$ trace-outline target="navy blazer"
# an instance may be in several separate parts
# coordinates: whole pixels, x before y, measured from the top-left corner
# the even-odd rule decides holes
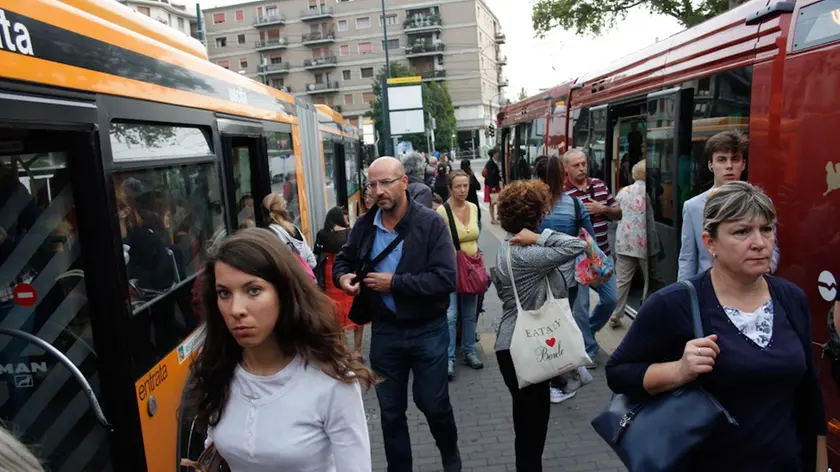
[[[653,294],[643,306],[627,334],[606,365],[606,374],[609,387],[612,391],[640,399],[651,397],[643,386],[644,377],[649,366],[654,363],[678,361],[682,356],[686,342],[694,338],[692,324],[689,298],[685,288],[678,284],[673,284]],[[806,296],[802,290],[791,282],[773,276],[765,275],[778,314],[785,315],[800,341],[805,354],[806,372],[795,391],[795,411],[802,456],[803,471],[815,470],[816,436],[826,434],[826,423],[822,397],[813,355],[811,336],[811,320]],[[690,279],[697,289],[704,332],[712,335],[710,317],[720,310],[711,281],[710,272],[707,271]],[[700,376],[697,381],[704,385],[704,376]]]

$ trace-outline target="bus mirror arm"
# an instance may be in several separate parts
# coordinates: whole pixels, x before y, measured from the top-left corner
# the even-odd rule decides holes
[[[111,433],[113,429],[105,417],[104,413],[91,385],[78,368],[70,359],[59,350],[47,342],[30,333],[16,329],[0,328],[0,335],[6,335],[15,338],[19,338],[36,345],[53,356],[70,371],[73,376],[80,385],[99,423]]]

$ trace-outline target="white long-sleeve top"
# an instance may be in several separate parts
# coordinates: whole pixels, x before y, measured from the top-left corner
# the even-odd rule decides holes
[[[312,364],[306,366],[297,356],[287,367],[272,376],[256,376],[237,366],[231,386],[231,394],[220,422],[209,432],[206,444],[213,443],[234,472],[371,472],[370,441],[363,404],[361,389],[358,383],[346,384],[330,377]]]

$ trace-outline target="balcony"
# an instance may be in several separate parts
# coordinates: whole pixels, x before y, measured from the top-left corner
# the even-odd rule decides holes
[[[310,70],[326,68],[334,68],[337,64],[337,56],[330,56],[326,57],[312,59],[306,59],[303,65],[304,69]]]
[[[506,35],[503,33],[499,32],[495,34],[495,39],[496,43],[501,44],[505,44],[506,42]]]
[[[275,13],[277,14],[265,15],[256,17],[253,21],[253,26],[257,28],[278,25],[285,25],[286,19],[284,15],[279,13]]]
[[[266,64],[260,67],[260,72],[266,75],[283,74],[288,73],[290,69],[290,64],[287,62],[281,62],[283,63],[270,64]]]
[[[333,18],[334,14],[334,10],[333,7],[322,5],[319,7],[317,7],[301,10],[301,21],[312,21],[322,19]]]
[[[504,56],[500,55],[498,56],[497,57],[497,62],[499,66],[505,66],[509,63],[508,62],[507,56]]]
[[[435,43],[425,42],[418,42],[411,44],[406,47],[406,56],[410,58],[432,56],[442,55],[445,49],[445,43],[441,41]]]
[[[499,77],[498,80],[498,87],[501,88],[508,87],[509,85],[509,81],[507,78],[503,77]]]
[[[306,86],[306,94],[313,95],[327,93],[333,93],[339,91],[339,83],[335,81],[331,82],[308,84]]]
[[[446,72],[443,68],[438,70],[433,70],[425,71],[421,72],[421,76],[423,81],[433,81],[442,80],[446,78]]]
[[[256,41],[255,46],[256,51],[262,51],[274,49],[283,49],[288,47],[288,40],[284,36],[279,38],[272,38],[264,39]]]
[[[301,40],[304,45],[315,45],[322,44],[331,43],[335,41],[335,32],[316,32],[314,33],[308,33],[302,35]]]
[[[436,32],[442,31],[442,21],[439,16],[433,15],[435,16],[415,16],[407,18],[404,24],[404,30],[407,35],[416,34]]]

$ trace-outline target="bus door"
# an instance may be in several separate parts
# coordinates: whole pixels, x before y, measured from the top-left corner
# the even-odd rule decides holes
[[[91,102],[49,99],[3,92],[0,96],[0,419],[26,443],[35,449],[49,471],[95,471],[118,470],[111,462],[112,416],[102,412],[109,405],[114,413],[114,401],[99,403],[106,397],[113,400],[113,380],[105,366],[120,355],[110,351],[109,321],[102,284],[105,274],[99,269],[102,234],[108,231],[97,225],[101,207],[97,192],[103,188],[95,136],[97,107]]]
[[[681,210],[677,205],[679,192],[678,171],[678,163],[684,161],[683,156],[691,156],[691,135],[693,104],[693,91],[674,88],[649,94],[647,98],[646,147],[646,188],[653,213],[655,231],[648,231],[648,242],[649,252],[653,253],[649,259],[653,281],[655,277],[661,275],[661,280],[656,284],[669,284],[676,281],[677,275],[681,228]]]
[[[236,209],[233,213],[234,221],[227,223],[233,230],[256,226],[265,226],[264,213],[260,209],[263,198],[269,193],[268,177],[270,164],[266,158],[266,145],[263,135],[263,127],[261,123],[227,118],[219,118],[217,123],[221,137],[224,165],[225,185],[227,189],[230,208]]]
[[[325,207],[329,209],[335,206],[342,206],[346,204],[348,196],[346,185],[345,152],[344,144],[341,136],[329,134],[321,131],[323,155],[324,171],[327,184],[327,199]],[[313,227],[320,227],[323,221],[313,221]]]

